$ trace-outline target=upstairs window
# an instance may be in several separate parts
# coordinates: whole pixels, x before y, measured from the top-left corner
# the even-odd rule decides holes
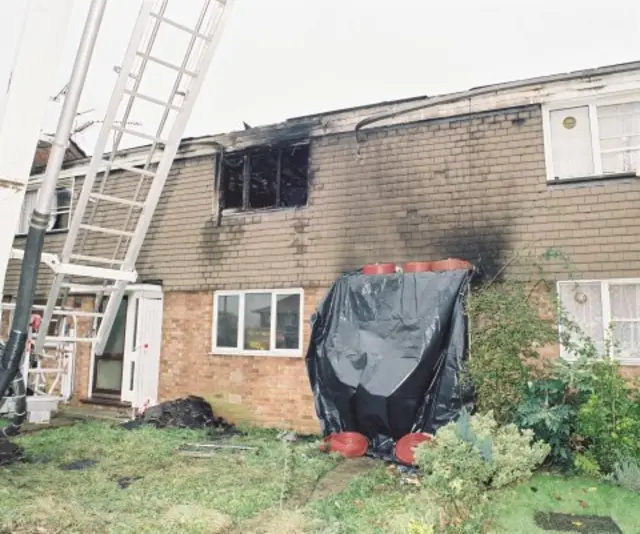
[[[620,176],[635,175],[640,169],[640,97],[630,101],[605,101],[571,107],[549,107],[545,116],[545,133],[548,179],[555,180],[622,175]]]
[[[244,211],[305,206],[308,198],[308,175],[309,147],[308,142],[280,147],[263,147],[224,155],[220,171],[220,205],[222,210]]]
[[[602,356],[614,357],[624,364],[640,364],[640,280],[619,280],[571,281],[559,282],[558,289],[561,303],[569,317],[581,330],[583,335],[591,339]],[[570,354],[565,351],[564,356],[570,358]],[[578,343],[580,339],[573,339],[574,343]]]
[[[46,231],[50,232],[67,230],[69,226],[71,212],[72,190],[68,188],[58,188],[52,200],[50,221]],[[26,192],[21,210],[21,214],[17,231],[17,235],[26,235],[28,232],[31,215],[35,207],[37,198],[38,190],[32,190]]]

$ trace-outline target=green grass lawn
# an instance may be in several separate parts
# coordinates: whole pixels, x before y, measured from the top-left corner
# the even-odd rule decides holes
[[[91,423],[43,431],[16,439],[29,456],[49,458],[47,464],[16,464],[0,469],[0,525],[11,532],[31,532],[40,527],[41,532],[114,533],[140,532],[169,533],[211,533],[215,524],[232,522],[236,524],[266,509],[278,507],[284,487],[286,502],[304,504],[318,478],[334,466],[337,461],[307,444],[296,445],[288,460],[288,481],[283,486],[285,446],[273,432],[252,432],[250,436],[233,438],[231,443],[257,446],[257,453],[220,452],[213,458],[188,458],[175,455],[174,448],[183,443],[204,440],[204,432],[146,428],[128,431],[102,423]],[[95,467],[81,471],[63,471],[59,465],[85,458],[99,460]],[[121,477],[143,477],[123,491],[115,481]]]
[[[640,533],[640,494],[630,492],[608,484],[602,484],[592,480],[572,477],[567,478],[541,473],[528,482],[515,488],[504,490],[496,501],[496,515],[494,533],[528,534],[549,533],[536,527],[531,519],[535,511],[552,512],[581,515],[611,516],[625,534],[633,534]]]
[[[228,443],[254,445],[258,452],[220,452],[211,458],[188,458],[174,454],[174,449],[182,443],[206,440],[205,432],[144,428],[129,432],[104,423],[88,423],[25,435],[16,440],[31,457],[48,459],[47,463],[14,464],[0,469],[0,533],[116,533],[141,532],[164,533],[296,534],[311,533],[334,534],[386,534],[405,532],[410,519],[419,519],[430,506],[423,494],[381,463],[364,475],[354,478],[342,492],[309,501],[318,480],[338,465],[340,460],[319,452],[317,443],[299,442],[287,446],[278,440],[275,432],[251,430],[247,436],[235,437]],[[626,534],[640,533],[640,496],[615,487],[583,479],[566,479],[552,475],[538,475],[526,483],[492,494],[491,506],[495,514],[492,532],[510,534],[543,532],[535,527],[532,516],[536,510],[583,514],[611,515]],[[62,471],[59,465],[86,458],[98,460],[94,467],[81,471]],[[125,490],[119,487],[117,479],[123,477],[142,477]]]

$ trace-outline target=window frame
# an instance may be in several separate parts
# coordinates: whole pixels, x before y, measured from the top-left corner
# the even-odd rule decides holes
[[[640,285],[640,278],[617,278],[615,279],[590,279],[568,280],[561,280],[557,282],[556,287],[559,300],[561,304],[560,295],[560,288],[564,285],[574,285],[578,284],[597,283],[601,284],[602,312],[602,317],[604,336],[604,343],[609,345],[609,353],[602,356],[615,360],[624,366],[640,366],[640,357],[630,358],[620,357],[616,358],[614,355],[614,348],[610,342],[610,337],[612,321],[611,316],[610,289],[610,285]],[[562,325],[558,324],[560,348],[561,357],[568,361],[575,361],[576,357],[568,353],[566,349],[561,342],[563,332]]]
[[[588,97],[557,100],[543,104],[542,109],[543,135],[546,175],[547,183],[560,183],[588,179],[602,179],[640,176],[640,168],[636,169],[635,173],[632,171],[616,173],[603,173],[597,109],[604,106],[640,102],[640,89],[633,89],[627,91]],[[592,174],[578,177],[556,177],[553,168],[553,141],[551,133],[551,112],[569,108],[584,107],[588,108],[593,164],[594,170]]]
[[[270,357],[299,357],[303,356],[304,342],[303,336],[304,330],[304,290],[300,288],[284,288],[280,289],[221,290],[213,292],[213,306],[211,352],[212,355],[265,356]],[[247,294],[258,294],[260,293],[270,293],[271,299],[270,349],[265,351],[248,349],[243,349],[244,339],[244,324],[245,300]],[[276,325],[277,315],[276,311],[277,299],[279,295],[299,295],[300,301],[300,318],[298,327],[299,347],[295,349],[275,349]],[[221,296],[239,296],[238,313],[239,317],[238,324],[238,340],[237,347],[217,347],[218,311],[218,301]]]
[[[46,230],[45,234],[55,234],[68,232],[73,214],[74,194],[74,183],[73,181],[67,185],[56,185],[55,191],[58,195],[58,191],[65,190],[69,191],[70,198],[69,201],[69,207],[62,210],[56,210],[56,217],[62,214],[68,214],[68,225],[64,228]],[[39,190],[39,187],[34,189],[27,188],[21,207],[21,218],[22,216],[22,207],[26,199],[26,195],[32,193],[38,194]],[[27,223],[27,232],[22,233],[18,231],[21,229],[19,227],[15,233],[15,237],[26,237],[28,233],[28,229],[30,217]],[[20,224],[23,220],[20,220]]]
[[[218,153],[216,165],[216,177],[215,181],[219,189],[218,198],[218,209],[219,215],[243,214],[286,209],[299,209],[309,206],[310,184],[309,172],[311,159],[311,143],[309,138],[303,140],[281,143],[271,146],[255,146],[226,152],[222,151]],[[256,209],[250,205],[250,199],[251,161],[253,156],[262,149],[278,150],[275,181],[276,193],[276,205]],[[282,206],[282,152],[297,148],[306,147],[308,154],[306,172],[306,181],[307,193],[306,202],[298,206]],[[243,159],[242,207],[227,207],[225,198],[224,157],[240,157],[240,155]]]

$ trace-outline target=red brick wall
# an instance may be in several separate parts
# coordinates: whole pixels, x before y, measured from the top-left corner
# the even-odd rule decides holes
[[[91,344],[86,342],[78,342],[76,350],[75,373],[74,378],[73,403],[77,403],[82,399],[88,398],[89,381],[91,375],[90,371],[91,361]],[[78,318],[78,337],[90,337],[92,329],[92,318]],[[90,312],[93,311],[94,297],[81,297],[81,310]]]
[[[212,291],[188,292],[167,292],[164,296],[163,340],[160,377],[160,399],[165,400],[189,394],[199,395],[208,399],[219,414],[237,422],[246,422],[263,426],[291,428],[303,432],[318,432],[320,427],[315,416],[312,395],[306,371],[304,356],[309,340],[309,320],[319,299],[324,296],[325,289],[305,289],[303,353],[300,357],[264,357],[211,354],[212,343],[211,332],[213,309],[213,295]]]

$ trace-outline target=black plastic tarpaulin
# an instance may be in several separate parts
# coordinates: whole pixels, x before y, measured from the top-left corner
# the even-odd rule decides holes
[[[462,385],[461,378],[468,340],[464,308],[464,301],[470,281],[470,273],[463,271],[448,271],[383,275],[345,274],[335,282],[312,318],[312,334],[306,362],[318,416],[325,435],[343,431],[358,431],[370,439],[372,452],[388,455],[395,440],[411,432],[433,432],[441,426],[456,418],[462,407],[471,404],[472,394]]]

